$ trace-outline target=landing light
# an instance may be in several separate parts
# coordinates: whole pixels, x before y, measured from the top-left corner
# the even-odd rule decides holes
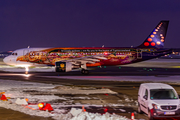
[[[27,74],[24,74],[25,77],[29,77],[31,75]]]

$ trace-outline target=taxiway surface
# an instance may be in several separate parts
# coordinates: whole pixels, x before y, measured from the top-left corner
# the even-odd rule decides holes
[[[141,63],[137,64],[132,67],[128,66],[108,67],[108,66],[100,68],[94,68],[88,76],[80,75],[82,74],[78,71],[66,73],[42,72],[35,72],[31,71],[28,76],[21,72],[10,72],[0,71],[0,79],[7,80],[23,81],[32,82],[60,85],[70,88],[78,87],[79,88],[87,88],[85,89],[92,88],[97,90],[100,89],[108,89],[117,93],[118,94],[98,94],[100,93],[87,95],[85,94],[55,94],[60,97],[68,98],[69,101],[73,100],[73,103],[69,103],[74,105],[80,103],[79,107],[84,104],[91,104],[101,105],[105,107],[89,107],[86,111],[92,112],[96,112],[103,113],[106,107],[109,113],[115,113],[119,115],[130,117],[131,112],[135,112],[135,118],[147,120],[147,116],[143,114],[142,115],[137,113],[137,95],[140,84],[146,82],[164,82],[173,86],[177,91],[180,95],[180,70],[178,66],[180,65],[178,60],[175,61],[163,60],[163,62],[161,61]],[[4,118],[7,118],[7,120],[11,120],[9,113],[20,115],[22,114],[9,110],[7,116],[4,113]],[[30,116],[30,118],[40,120],[49,120],[52,118],[44,118],[40,117]],[[88,97],[88,99],[79,99],[83,97]],[[29,94],[35,94],[30,91],[29,90]],[[1,108],[0,113],[5,109]],[[19,117],[18,120],[22,120]],[[60,102],[65,102],[63,101],[57,101]],[[160,66],[155,65],[160,64]],[[160,63],[164,63],[164,65]],[[22,119],[25,120],[27,119]]]

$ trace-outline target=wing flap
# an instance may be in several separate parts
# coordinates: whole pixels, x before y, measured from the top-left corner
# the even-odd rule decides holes
[[[91,64],[98,62],[100,62],[100,60],[104,60],[108,59],[104,56],[106,55],[95,55],[93,56],[89,56],[77,58],[66,60],[61,61],[64,62],[70,62],[75,65],[80,65],[86,63],[93,63]]]

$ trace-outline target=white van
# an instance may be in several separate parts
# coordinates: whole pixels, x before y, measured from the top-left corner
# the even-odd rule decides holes
[[[180,117],[180,102],[179,97],[177,93],[173,87],[169,85],[161,83],[144,83],[142,84],[141,84],[139,89],[138,96],[138,112],[141,113],[145,112],[144,113],[148,114],[149,119],[152,120],[155,118],[161,118],[176,117]]]

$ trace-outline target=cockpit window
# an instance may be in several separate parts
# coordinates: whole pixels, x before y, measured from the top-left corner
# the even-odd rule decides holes
[[[17,53],[12,53],[11,55],[17,56]]]

